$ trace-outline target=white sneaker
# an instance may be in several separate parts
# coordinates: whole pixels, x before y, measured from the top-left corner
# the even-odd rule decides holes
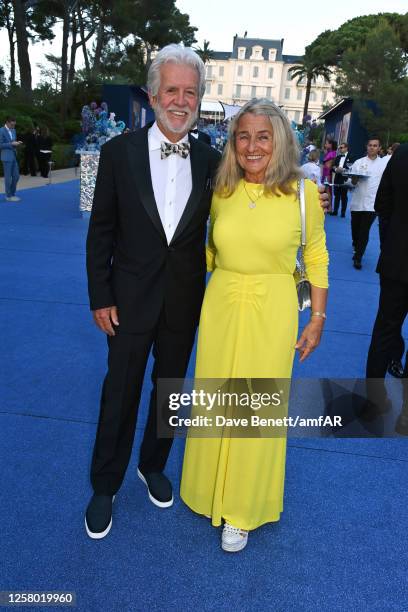
[[[12,196],[8,198],[7,199],[6,197],[7,201],[18,202],[22,199],[16,196]]]
[[[242,550],[247,545],[248,537],[248,531],[243,530],[239,528],[234,527],[226,522],[223,529],[222,536],[222,540],[221,545],[223,550],[229,552],[237,552]]]

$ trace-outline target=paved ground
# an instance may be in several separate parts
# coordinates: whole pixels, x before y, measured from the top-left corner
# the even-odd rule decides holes
[[[21,175],[18,183],[17,192],[21,190],[25,189],[48,186],[50,182],[55,184],[62,183],[78,178],[80,173],[78,168],[68,168],[66,169],[54,170],[49,178],[45,179],[40,176],[36,176],[36,177]],[[5,194],[4,183],[4,179],[0,177],[0,194]]]

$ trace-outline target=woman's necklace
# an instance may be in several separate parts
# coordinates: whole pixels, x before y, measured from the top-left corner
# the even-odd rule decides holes
[[[252,197],[248,191],[246,187],[246,184],[244,179],[244,189],[246,193],[250,200],[249,204],[248,202],[248,206],[250,209],[254,209],[256,207],[256,203],[263,195],[263,189],[259,192],[256,198]]]

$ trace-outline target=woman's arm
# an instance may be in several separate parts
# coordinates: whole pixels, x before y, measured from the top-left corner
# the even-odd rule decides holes
[[[305,327],[295,347],[299,351],[300,357],[300,362],[303,362],[319,344],[320,342],[325,322],[327,297],[328,293],[327,289],[311,285],[311,300],[312,304],[311,309],[311,317],[309,322]]]
[[[300,362],[304,361],[319,344],[325,321],[328,283],[328,256],[324,228],[324,215],[319,202],[316,186],[305,180],[306,214],[306,244],[304,258],[307,276],[311,284],[311,298],[312,304],[310,321],[305,327],[295,347],[300,352]]]

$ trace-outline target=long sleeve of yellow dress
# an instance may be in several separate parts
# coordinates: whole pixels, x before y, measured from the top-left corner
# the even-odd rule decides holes
[[[304,258],[307,276],[311,284],[320,288],[328,288],[328,267],[329,259],[326,244],[324,228],[324,213],[321,206],[317,187],[311,180],[305,180],[306,216],[306,245],[304,254]]]

